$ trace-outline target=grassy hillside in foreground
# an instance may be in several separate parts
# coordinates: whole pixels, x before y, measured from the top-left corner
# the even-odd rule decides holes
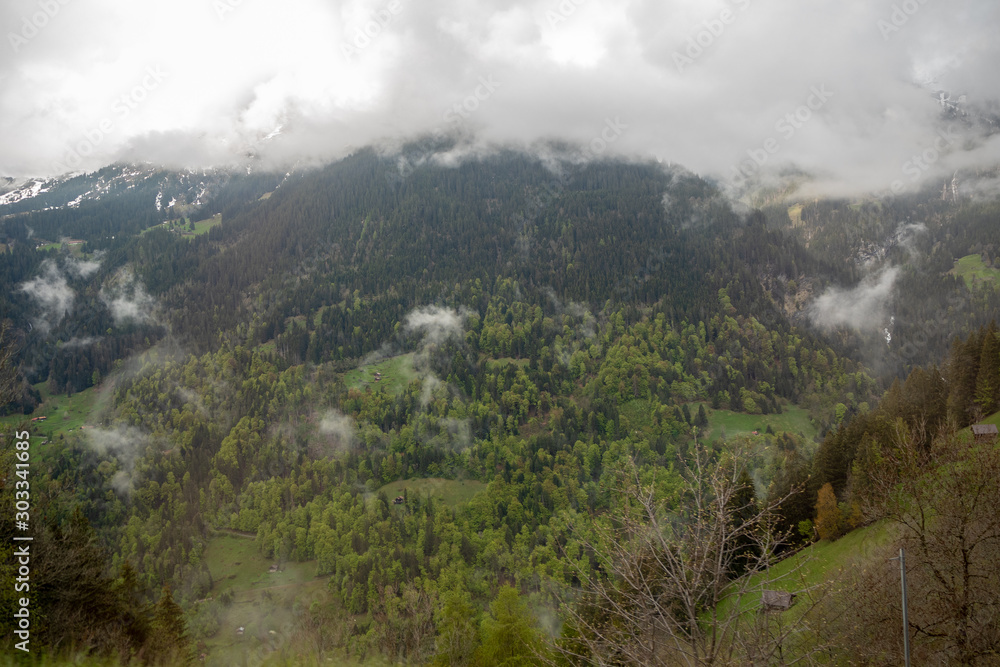
[[[782,623],[794,624],[809,606],[810,592],[827,583],[835,584],[843,575],[859,565],[865,567],[873,554],[879,549],[892,541],[892,530],[886,522],[880,522],[869,526],[856,529],[834,541],[824,540],[814,543],[776,564],[765,572],[751,578],[745,597],[741,601],[741,616],[756,615],[761,608],[763,590],[785,591],[799,596],[799,600],[788,610],[780,614]],[[718,606],[719,616],[725,618],[734,602],[725,600]]]
[[[876,549],[890,542],[892,538],[892,533],[887,523],[880,522],[872,525],[856,529],[834,541],[822,540],[810,545],[771,568],[765,577],[761,577],[761,583],[770,589],[793,592],[837,578],[857,561],[865,559]]]
[[[985,418],[979,423],[997,425],[1000,429],[1000,411],[990,416]],[[969,427],[968,431],[971,432],[971,427]]]
[[[836,578],[839,574],[850,568],[853,563],[869,556],[874,550],[891,542],[893,538],[892,530],[888,522],[882,521],[872,525],[856,529],[834,541],[824,540],[812,544],[768,570],[766,588],[791,592]],[[1000,426],[1000,411],[978,422]],[[971,434],[971,426],[959,432],[967,437]]]

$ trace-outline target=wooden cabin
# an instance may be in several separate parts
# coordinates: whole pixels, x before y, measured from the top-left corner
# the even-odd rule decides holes
[[[780,612],[788,610],[794,603],[796,595],[792,593],[782,591],[764,590],[762,594],[762,600],[761,609],[764,611],[771,611]]]
[[[993,424],[976,424],[971,427],[974,437],[975,443],[987,443],[994,442],[998,436],[998,427]]]

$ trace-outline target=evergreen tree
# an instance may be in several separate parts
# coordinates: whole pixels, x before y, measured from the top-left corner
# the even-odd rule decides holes
[[[734,525],[748,524],[760,511],[757,500],[753,482],[746,468],[742,466],[736,479],[734,491],[730,499],[727,511],[731,514]],[[734,576],[740,576],[746,572],[749,565],[755,562],[760,555],[760,547],[754,535],[748,534],[739,534],[734,541],[733,557],[730,574]]]
[[[972,334],[964,341],[956,339],[953,345],[949,363],[948,383],[950,390],[948,402],[949,417],[960,427],[966,426],[971,422],[973,413],[976,409],[975,398],[980,359],[982,354],[982,331]]]
[[[996,322],[994,320],[987,329],[984,336],[976,381],[975,401],[984,415],[990,415],[1000,407],[1000,337],[998,337]]]
[[[708,420],[706,412],[703,404],[700,404],[697,414],[694,421],[694,425],[700,427],[706,427],[708,424]]]
[[[160,599],[155,606],[151,626],[149,647],[151,663],[164,665],[185,664],[190,663],[190,650],[183,610],[173,599],[171,590],[169,586],[163,586]]]

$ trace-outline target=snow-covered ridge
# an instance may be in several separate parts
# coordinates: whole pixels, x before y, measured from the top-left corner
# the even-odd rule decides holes
[[[0,196],[0,206],[7,205],[35,197],[42,193],[50,190],[46,185],[51,185],[53,181],[42,180],[38,179],[30,179],[26,184]]]
[[[73,173],[50,179],[32,178],[0,178],[0,215],[4,214],[2,207],[45,195],[36,205],[28,204],[30,210],[43,210],[80,207],[84,202],[100,200],[109,195],[142,187],[147,188],[155,178],[159,186],[151,196],[150,204],[159,212],[179,204],[203,205],[219,184],[227,181],[231,174],[224,170],[200,170],[166,171],[162,167],[146,164],[114,165],[89,174]],[[23,203],[18,210],[25,210]]]

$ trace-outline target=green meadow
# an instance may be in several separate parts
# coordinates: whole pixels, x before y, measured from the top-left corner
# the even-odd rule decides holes
[[[379,490],[385,492],[390,501],[398,496],[402,495],[405,489],[408,495],[415,494],[421,498],[432,497],[440,498],[447,506],[456,507],[471,500],[477,494],[486,490],[487,485],[481,482],[470,480],[450,480],[439,478],[420,478],[416,479],[398,480],[382,486]]]
[[[996,287],[1000,282],[1000,270],[986,266],[980,254],[972,254],[956,260],[953,273],[963,279],[968,288],[972,290],[978,287]]]
[[[346,373],[344,379],[347,386],[353,388],[364,389],[369,387],[373,390],[381,388],[392,394],[400,394],[411,381],[418,377],[413,365],[413,353],[389,357],[373,363],[358,367]],[[374,375],[381,372],[381,377],[377,382]]]

